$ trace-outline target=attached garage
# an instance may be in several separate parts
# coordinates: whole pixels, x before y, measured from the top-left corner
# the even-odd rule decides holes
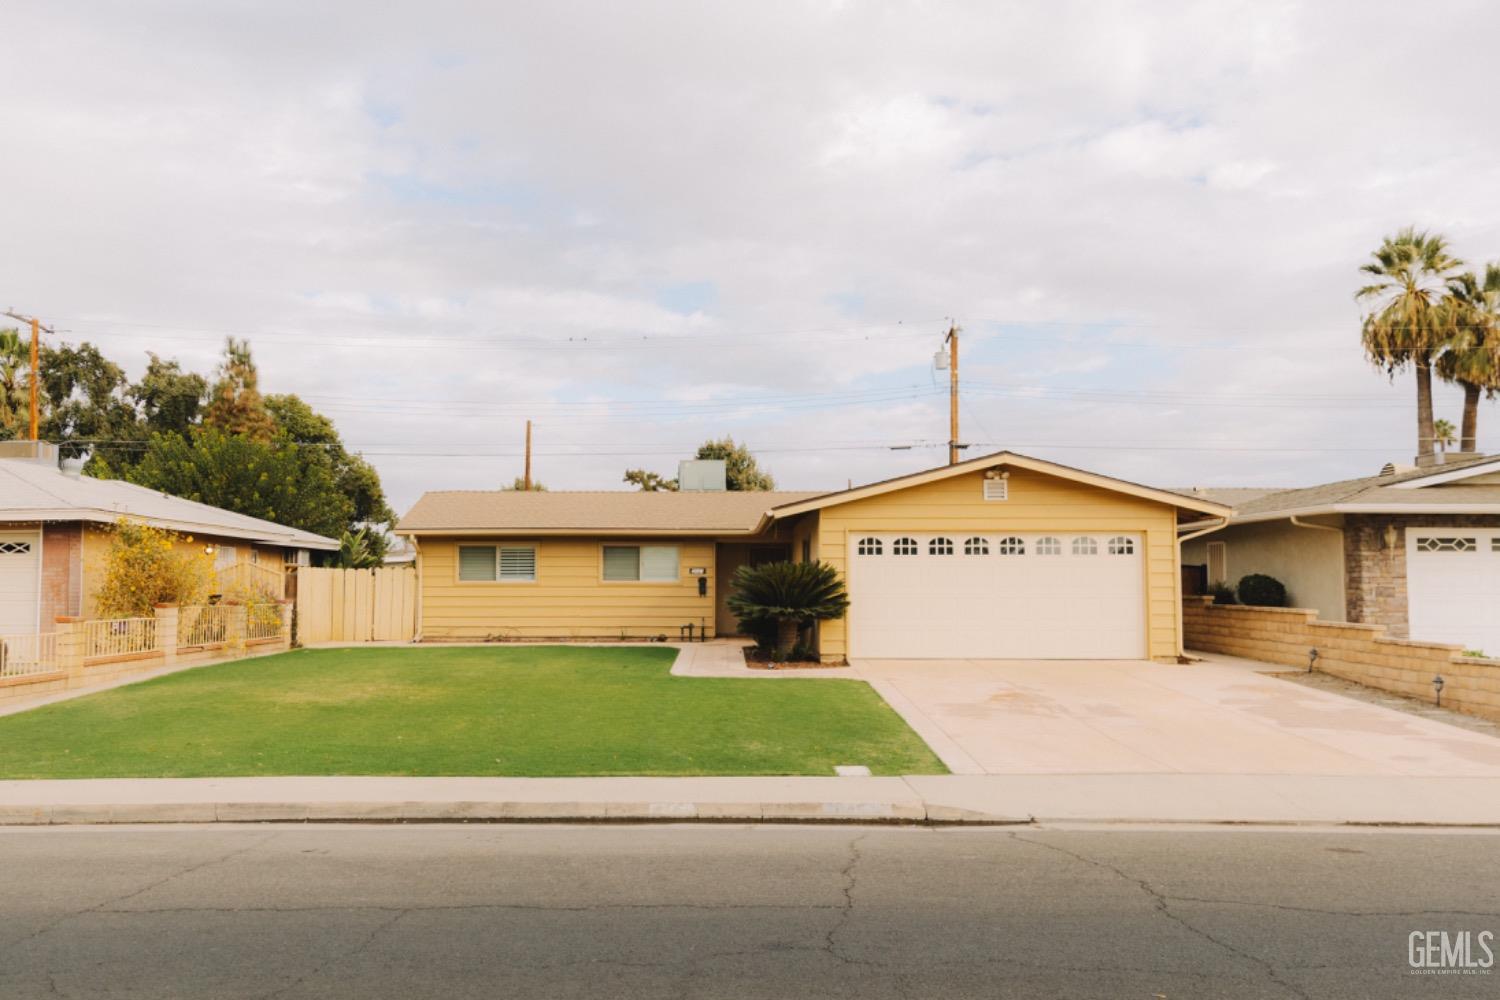
[[[34,530],[20,531],[0,531],[0,635],[32,634],[38,630],[41,553],[40,533]]]
[[[876,658],[958,658],[1137,659],[1147,656],[1144,545],[1140,533],[956,533],[865,534],[849,541],[850,656]]]
[[[1230,512],[1226,506],[1005,452],[772,509],[773,519],[791,522],[793,537],[808,537],[808,551],[839,569],[847,581],[851,606],[845,618],[821,623],[817,633],[822,659],[1173,659],[1180,654],[1180,571],[1176,541],[1179,524],[1213,525]]]
[[[1442,528],[1411,528],[1406,531],[1409,632],[1412,639],[1462,644],[1467,648],[1494,654],[1500,651],[1500,541],[1500,530],[1446,527]]]

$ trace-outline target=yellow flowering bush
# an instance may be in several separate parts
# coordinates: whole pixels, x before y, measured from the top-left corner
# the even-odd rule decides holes
[[[214,574],[210,557],[186,544],[179,546],[177,542],[191,543],[192,539],[164,529],[123,519],[114,526],[102,584],[97,592],[98,613],[104,617],[151,617],[155,603],[199,604],[209,594]]]

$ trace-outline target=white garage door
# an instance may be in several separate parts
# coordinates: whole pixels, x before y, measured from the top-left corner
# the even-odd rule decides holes
[[[0,634],[34,634],[38,627],[38,613],[40,542],[38,532],[0,532]]]
[[[1463,644],[1466,648],[1481,650],[1491,655],[1500,655],[1500,529],[1407,529],[1407,575],[1410,638],[1421,640]]]
[[[1143,545],[1139,534],[1079,533],[951,534],[883,533],[849,537],[850,656],[877,658],[1140,658],[1146,655]]]

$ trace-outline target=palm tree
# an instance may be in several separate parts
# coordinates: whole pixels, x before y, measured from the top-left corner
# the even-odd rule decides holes
[[[0,329],[0,436],[10,438],[18,435],[23,413],[29,412],[29,344],[23,342],[17,329]]]
[[[1432,363],[1447,341],[1443,301],[1446,281],[1462,262],[1448,254],[1445,238],[1409,227],[1386,239],[1360,271],[1377,279],[1356,292],[1356,299],[1370,302],[1374,308],[1363,320],[1362,341],[1368,359],[1392,376],[1409,366],[1414,370],[1417,386],[1418,464],[1431,464],[1434,459],[1434,443],[1432,401]]]
[[[1486,266],[1482,281],[1469,271],[1449,280],[1445,310],[1452,332],[1447,349],[1437,357],[1436,368],[1440,377],[1461,386],[1464,392],[1464,406],[1461,420],[1460,452],[1473,453],[1477,446],[1477,420],[1481,392],[1492,398],[1500,389],[1500,263],[1491,263]]]
[[[844,614],[849,604],[846,588],[836,569],[827,563],[812,561],[799,563],[777,562],[741,567],[735,572],[727,605],[749,632],[761,631],[757,626],[774,623],[776,639],[775,655],[785,658],[796,645],[801,625],[812,621],[838,618]]]
[[[1445,457],[1447,448],[1453,445],[1456,440],[1454,424],[1445,419],[1437,419],[1434,425],[1434,442]]]

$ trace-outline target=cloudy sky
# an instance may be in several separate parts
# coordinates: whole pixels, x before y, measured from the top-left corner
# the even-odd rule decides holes
[[[615,488],[630,465],[669,471],[708,434],[745,439],[787,488],[832,487],[941,463],[947,432],[946,376],[931,365],[948,316],[963,326],[963,437],[975,450],[1003,447],[1158,485],[1299,484],[1369,472],[1414,453],[1410,378],[1390,384],[1358,352],[1357,267],[1383,235],[1411,222],[1446,233],[1466,261],[1500,258],[1500,141],[1491,125],[1493,48],[1500,12],[1493,4],[1376,2],[834,3],[35,3],[11,0],[0,11],[6,71],[0,94],[0,304],[43,315],[66,341],[92,340],[136,374],[151,349],[207,371],[226,334],[251,339],[267,390],[302,393],[375,461],[398,508],[427,488],[495,488],[519,474],[524,419],[535,420],[536,473],[552,488]],[[1480,449],[1500,449],[1500,406],[1484,406]],[[1436,415],[1458,421],[1459,395],[1443,389]]]

